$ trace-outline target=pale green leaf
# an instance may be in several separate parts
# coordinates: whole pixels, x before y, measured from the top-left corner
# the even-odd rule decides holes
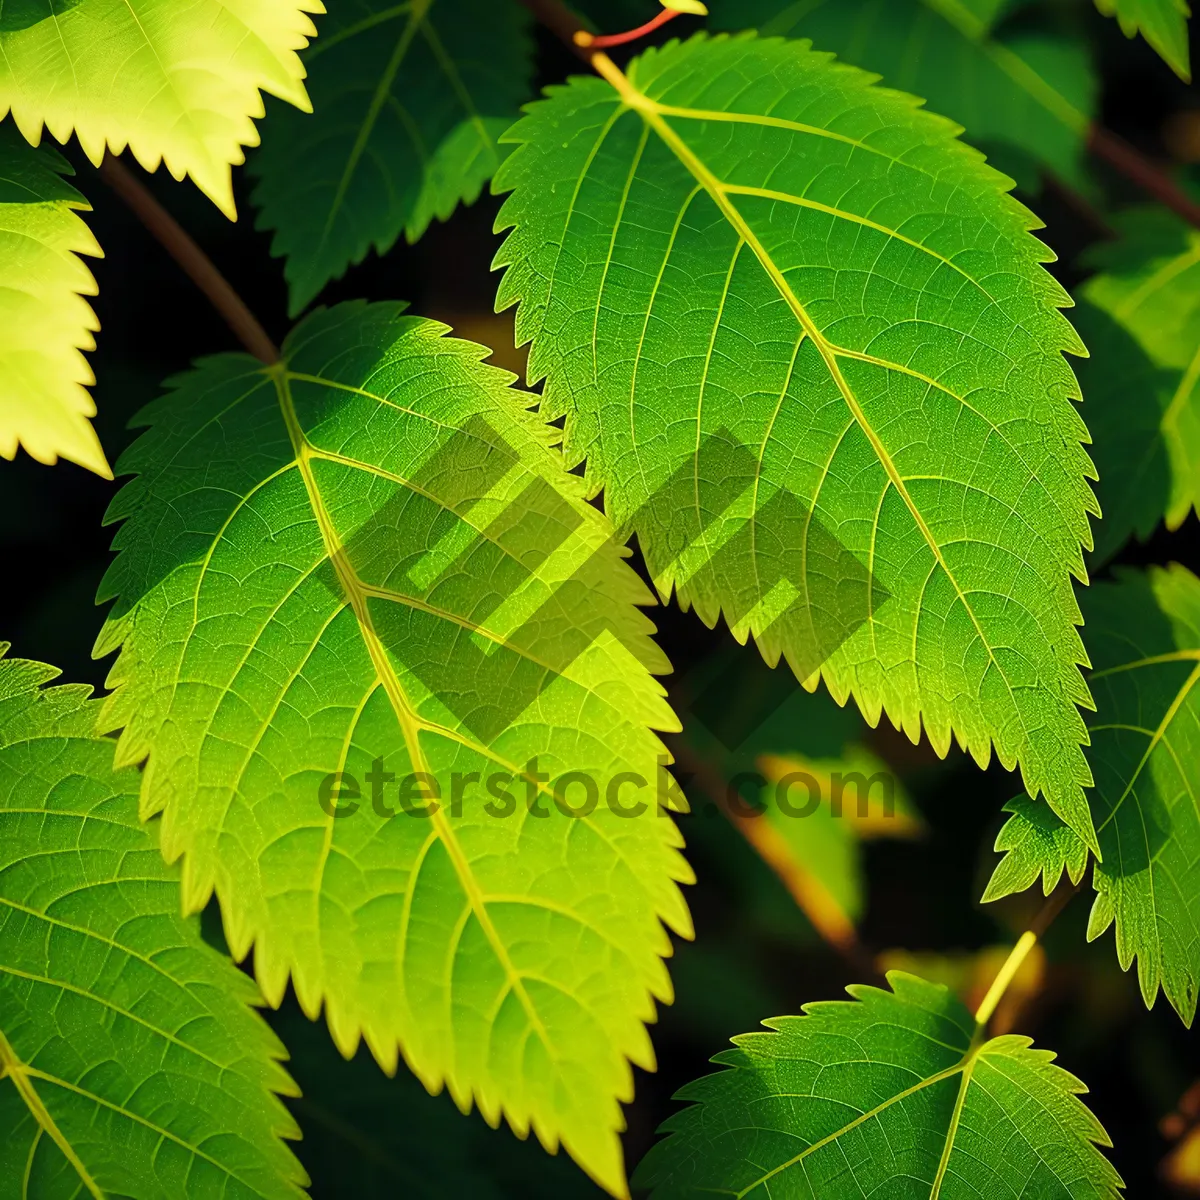
[[[798,41],[698,37],[634,59],[628,80],[577,79],[536,105],[510,135],[519,144],[494,183],[511,192],[497,224],[513,228],[496,262],[507,267],[497,305],[517,305],[517,339],[532,342],[528,376],[545,381],[543,416],[564,416],[568,462],[587,460],[587,480],[621,529],[633,528],[662,596],[673,590],[711,626],[723,614],[740,641],[753,632],[768,663],[784,656],[810,688],[822,677],[839,703],[852,694],[872,724],[884,713],[915,742],[923,725],[939,754],[956,738],[983,765],[996,752],[1090,842],[1081,706],[1091,704],[1077,665],[1085,660],[1069,575],[1084,576],[1080,544],[1090,545],[1088,514],[1095,511],[1075,379],[1062,354],[1084,350],[1059,310],[1069,299],[1042,267],[1050,252],[1028,232],[1037,222],[949,123]]]
[[[58,671],[37,663],[0,658],[0,1198],[134,1197],[138,1200],[179,1200],[179,1196],[300,1199],[306,1177],[280,1138],[300,1133],[274,1093],[295,1094],[295,1087],[279,1064],[284,1048],[250,1006],[261,1002],[252,981],[202,941],[197,921],[180,918],[178,873],[162,861],[154,827],[138,823],[136,770],[112,771],[112,743],[93,734],[97,706],[86,687],[43,687]]]
[[[261,150],[250,159],[261,226],[275,231],[271,252],[285,257],[292,313],[302,310],[330,280],[362,260],[372,247],[385,254],[401,234],[416,242],[434,218],[446,220],[461,201],[473,202],[499,165],[503,152],[497,141],[529,94],[533,58],[526,11],[509,0],[418,0],[398,5],[382,0],[346,0],[322,24],[322,36],[303,57],[314,107],[311,117],[290,109],[273,110]]]
[[[1187,1024],[1194,1018],[1200,974],[1200,697],[1200,581],[1185,568],[1175,565],[1144,574],[1123,573],[1118,584],[1095,584],[1084,596],[1087,642],[1094,666],[1090,679],[1097,702],[1089,754],[1097,782],[1090,799],[1104,859],[1093,868],[1095,896],[1088,931],[1093,940],[1115,922],[1117,954],[1123,970],[1137,957],[1139,984],[1148,1007],[1160,988]],[[1009,807],[1013,814],[999,836],[996,849],[1007,850],[984,896],[989,900],[1031,886],[1041,874],[1047,895],[1065,869],[1076,882],[1082,876],[1087,854],[1076,836],[1040,806],[1024,800]]]
[[[263,992],[277,1004],[290,978],[306,1014],[324,1007],[336,1043],[348,1055],[362,1038],[389,1072],[403,1059],[432,1091],[447,1085],[458,1104],[567,1150],[614,1194],[623,1192],[619,1103],[633,1094],[630,1063],[654,1064],[646,1024],[670,993],[666,924],[687,935],[691,925],[676,881],[690,878],[674,823],[655,806],[662,746],[650,729],[677,727],[651,671],[667,667],[635,605],[649,599],[597,512],[504,372],[479,364],[487,349],[445,337],[446,326],[401,314],[402,306],[349,304],[313,314],[290,335],[276,368],[237,354],[205,360],[144,414],[152,429],[123,456],[118,470],[139,474],[115,499],[109,518],[126,518],[101,596],[118,598],[97,650],[120,649],[104,726],[122,728],[118,761],[149,759],[143,779],[142,811],[163,814],[164,853],[184,857],[184,905],[194,910],[216,889],[234,956],[250,951]],[[353,775],[359,796],[341,818],[321,802],[323,782],[335,771]],[[442,800],[428,816],[418,791],[397,795],[407,776],[422,770],[434,776]],[[572,772],[571,808],[584,805],[583,771],[606,802],[574,819],[556,806]],[[642,817],[626,818],[606,801],[618,772],[636,772],[645,786],[622,785],[620,805],[649,804]]]
[[[992,25],[1003,12],[998,0],[870,0],[716,0],[713,23],[725,29],[760,28],[763,33],[811,38],[817,49],[833,51],[850,63],[880,74],[885,84],[922,96],[929,108],[961,124],[971,140],[1008,144],[1034,156],[1043,166],[1073,179],[1078,177],[1089,125],[1097,106],[1098,84],[1084,43],[1051,33],[992,34]]]
[[[64,160],[50,148],[32,149],[9,123],[0,126],[0,455],[13,460],[19,445],[40,462],[55,463],[60,455],[110,479],[111,472],[90,420],[96,409],[87,388],[95,380],[82,351],[94,349],[98,321],[84,297],[97,293],[94,279],[78,255],[100,256],[102,251],[77,211],[91,208],[80,194],[62,178],[72,172]]]
[[[1191,82],[1188,31],[1189,7],[1185,0],[1096,0],[1097,8],[1107,16],[1116,17],[1125,36],[1131,38],[1140,31],[1145,39],[1182,80]]]
[[[652,1200],[678,1200],[723,1195],[749,1200],[800,1200],[885,1195],[891,1200],[1017,1200],[1113,1200],[1123,1185],[1098,1147],[1111,1145],[1103,1129],[1078,1097],[1087,1088],[1023,1036],[985,1038],[959,1000],[947,988],[895,970],[887,975],[891,991],[859,985],[848,989],[854,1000],[805,1004],[804,1016],[775,1018],[764,1023],[771,1031],[743,1035],[713,1061],[727,1069],[689,1084],[676,1097],[693,1103],[663,1124],[668,1137],[654,1147],[638,1169],[637,1182],[653,1189]]]
[[[1200,507],[1200,233],[1160,207],[1131,210],[1116,220],[1120,240],[1094,248],[1090,259],[1101,271],[1079,289],[1079,326],[1094,355],[1080,370],[1089,427],[1095,440],[1094,454],[1100,477],[1097,492],[1104,518],[1097,528],[1097,557],[1102,559],[1114,552],[1133,534],[1145,539],[1165,516],[1168,529],[1177,530],[1192,511]]]
[[[316,31],[308,14],[324,12],[321,0],[131,0],[83,0],[57,5],[48,0],[6,4],[0,17],[0,117],[10,113],[27,140],[38,145],[44,128],[64,144],[74,132],[92,163],[99,164],[107,148],[117,155],[127,147],[148,171],[163,163],[176,180],[188,175],[230,217],[235,216],[230,167],[244,161],[243,147],[259,142],[253,119],[263,116],[262,91],[308,109],[298,51]]]

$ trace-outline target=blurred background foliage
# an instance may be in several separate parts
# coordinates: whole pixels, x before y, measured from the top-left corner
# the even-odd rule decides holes
[[[690,891],[697,941],[679,945],[671,967],[677,994],[653,1032],[660,1070],[640,1076],[628,1116],[627,1155],[635,1164],[672,1108],[672,1094],[736,1033],[904,965],[978,1000],[1010,941],[1041,901],[1038,891],[985,907],[977,902],[995,861],[992,844],[1018,780],[995,764],[983,772],[956,750],[944,761],[885,725],[873,730],[822,692],[811,696],[721,629],[711,631],[673,607],[653,613],[676,673],[667,683],[686,730],[673,743],[694,809],[682,822],[698,881]],[[1061,1063],[1090,1084],[1090,1105],[1117,1143],[1111,1156],[1133,1197],[1200,1194],[1200,1047],[1164,1001],[1146,1015],[1133,978],[1120,971],[1108,935],[1089,947],[1085,939],[1088,900],[1071,904],[1012,989],[997,1020],[1058,1049]],[[272,1021],[292,1050],[304,1098],[294,1105],[306,1137],[298,1152],[314,1179],[313,1196],[599,1197],[570,1160],[458,1115],[448,1097],[430,1098],[410,1075],[386,1079],[363,1049],[347,1064],[290,999]],[[0,515],[11,574],[0,625],[22,656],[60,664],[67,678],[102,686],[108,664],[90,658],[102,614],[91,605],[110,553],[103,513],[117,486],[66,463],[51,471],[23,457],[0,466]],[[97,428],[112,461],[132,439],[127,422],[192,356],[234,348],[226,327],[79,154],[68,146],[79,186],[95,206],[91,224],[109,257],[94,264],[102,329],[95,355]],[[974,0],[965,7],[991,17],[994,37],[1061,57],[1054,68],[1066,91],[1095,89],[1099,120],[1192,190],[1200,161],[1200,100],[1141,39],[1129,40],[1085,0]],[[520,373],[524,354],[513,346],[511,314],[493,315],[496,201],[487,195],[410,245],[368,259],[322,293],[321,301],[400,298],[495,351],[494,361]],[[978,140],[1047,225],[1042,236],[1059,256],[1051,269],[1071,291],[1082,284],[1119,208],[1145,198],[1125,179],[1044,127],[1023,148],[997,135],[999,123],[983,119]],[[277,340],[289,326],[281,262],[269,257],[269,234],[255,230],[246,177],[235,175],[241,219],[232,225],[195,190],[158,174],[148,181],[153,191],[205,248]],[[825,779],[836,770],[895,775],[894,816],[873,805],[862,818],[838,820],[825,807],[803,822],[778,818],[756,784],[745,779],[735,813],[721,800],[735,775],[756,771],[771,780],[799,768]],[[1176,534],[1157,529],[1116,551],[1095,576],[1106,577],[1115,565],[1179,561],[1200,572],[1200,531],[1191,515]],[[583,7],[599,29],[621,30],[654,15],[657,0],[592,0]],[[578,65],[551,36],[538,34],[538,85],[560,80]],[[862,30],[853,62],[887,72],[887,30]],[[932,77],[944,64],[931,56],[914,76],[886,81],[929,93],[947,84]],[[735,6],[778,13],[779,0],[726,0],[713,6],[718,22]],[[810,4],[813,36],[821,47],[822,6]],[[889,20],[918,0],[889,0]],[[219,921],[210,913],[207,928],[219,940]],[[1052,177],[1043,167],[1058,152]]]

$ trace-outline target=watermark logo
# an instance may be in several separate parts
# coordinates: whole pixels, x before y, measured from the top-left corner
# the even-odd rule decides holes
[[[654,781],[632,771],[619,772],[601,781],[583,770],[562,773],[547,790],[550,779],[534,757],[518,772],[451,772],[448,790],[432,773],[388,771],[383,758],[376,758],[361,779],[346,771],[326,775],[318,788],[319,807],[332,819],[351,817],[367,808],[379,819],[397,818],[428,819],[443,809],[454,819],[463,816],[464,804],[492,819],[525,818],[548,819],[553,810],[568,818],[587,819],[602,805],[618,819],[640,818],[652,810],[659,816],[672,816],[678,809],[673,798],[691,783],[691,777],[660,755]],[[787,818],[804,819],[827,810],[832,817],[860,822],[896,817],[896,780],[889,771],[811,771],[794,764],[781,771],[764,762],[767,773],[746,770],[730,777],[722,794],[712,798],[707,813],[722,811],[736,819],[757,819],[773,809]],[[653,786],[652,800],[645,799],[642,793]]]
[[[538,475],[523,470],[518,452],[480,415],[448,435],[420,468],[359,524],[322,578],[341,595],[340,577],[349,570],[364,586],[377,635],[390,655],[444,704],[470,735],[486,746],[507,728],[606,631],[620,639],[622,628],[598,597],[624,543],[636,530],[653,576],[721,600],[722,611],[735,631],[755,625],[762,645],[785,647],[794,675],[806,679],[889,599],[885,589],[808,506],[787,489],[769,490],[762,478],[762,461],[725,428],[702,439],[691,458],[651,489],[606,542],[585,553],[566,577],[549,583],[543,568],[585,524],[579,506]],[[745,721],[729,720],[728,680],[719,675],[692,702],[692,712],[730,749],[746,739]],[[501,636],[488,623],[515,600],[524,600],[524,616]]]

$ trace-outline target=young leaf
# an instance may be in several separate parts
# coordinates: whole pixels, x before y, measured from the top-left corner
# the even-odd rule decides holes
[[[1080,372],[1089,426],[1095,440],[1095,458],[1100,477],[1097,493],[1104,516],[1097,529],[1096,558],[1109,557],[1133,534],[1145,539],[1164,516],[1169,529],[1176,530],[1200,503],[1200,233],[1159,207],[1129,210],[1117,220],[1121,240],[1095,248],[1089,258],[1101,271],[1079,289],[1079,326],[1095,356]]]
[[[372,249],[386,254],[402,232],[415,242],[435,217],[445,221],[460,201],[473,202],[502,159],[499,137],[511,124],[528,94],[533,62],[527,15],[519,5],[491,0],[419,0],[398,6],[386,0],[349,0],[323,21],[321,38],[303,57],[315,110],[310,117],[290,109],[273,112],[263,146],[251,161],[260,226],[275,231],[271,252],[285,257],[292,314],[301,310],[332,280]]]
[[[1123,33],[1131,39],[1140,31],[1145,39],[1182,80],[1191,83],[1188,35],[1189,7],[1185,0],[1096,0],[1097,7],[1104,15],[1117,18]]]
[[[79,0],[56,7],[47,0],[8,6],[0,23],[0,118],[9,113],[30,143],[39,144],[44,127],[63,144],[74,133],[91,161],[98,166],[107,148],[119,155],[127,145],[147,171],[163,162],[176,180],[188,175],[230,218],[235,215],[229,167],[244,161],[243,146],[258,144],[253,119],[263,115],[261,92],[269,92],[307,111],[309,106],[303,83],[304,70],[296,53],[316,31],[307,13],[323,13],[322,0],[198,0],[184,5],[171,0]]]
[[[72,170],[54,150],[30,148],[9,124],[0,125],[0,454],[12,460],[21,444],[34,459],[53,464],[60,455],[110,479],[112,474],[89,418],[97,411],[87,388],[95,379],[81,351],[94,349],[98,323],[84,296],[96,294],[95,280],[78,255],[101,256],[101,249],[76,210],[90,210],[87,201],[62,178]]]
[[[301,1199],[306,1177],[280,1138],[300,1133],[274,1093],[296,1094],[282,1066],[283,1047],[250,1006],[261,1002],[252,981],[202,941],[197,921],[180,918],[178,873],[163,862],[152,827],[138,823],[136,771],[112,769],[112,743],[93,734],[97,706],[86,686],[44,687],[59,672],[42,664],[0,657],[0,1195],[7,1197],[135,1196],[142,1200],[174,1200],[181,1195]]]
[[[1088,128],[1096,107],[1098,86],[1089,56],[1079,41],[1047,33],[995,34],[992,27],[1002,7],[994,0],[847,0],[822,0],[801,6],[782,0],[719,0],[713,6],[715,24],[728,30],[756,27],[765,34],[811,38],[817,48],[831,51],[860,67],[879,73],[886,84],[924,97],[930,108],[962,124],[970,138],[1016,146],[1056,173],[1072,178],[1079,176]]]
[[[1074,377],[1062,354],[1084,350],[1058,309],[1070,301],[1041,265],[1052,256],[1029,232],[1037,222],[948,122],[797,41],[698,37],[635,59],[628,78],[577,79],[534,106],[510,134],[519,146],[494,183],[511,192],[497,224],[512,231],[496,262],[507,267],[497,305],[518,304],[517,338],[531,342],[530,379],[545,378],[544,416],[565,416],[568,461],[587,460],[589,490],[600,491],[617,527],[635,529],[656,584],[713,625],[723,612],[740,641],[753,631],[768,663],[784,657],[812,687],[819,673],[840,703],[852,693],[872,724],[883,711],[915,741],[923,723],[941,754],[954,736],[984,765],[992,747],[1090,843],[1094,840],[1083,790],[1090,782],[1078,705],[1091,704],[1077,664],[1085,660],[1069,575],[1083,576],[1081,550],[1095,506]]]
[[[677,1097],[693,1104],[663,1124],[669,1136],[654,1147],[638,1169],[636,1181],[652,1189],[653,1200],[673,1200],[722,1194],[755,1200],[862,1195],[947,1200],[1008,1196],[1038,1196],[1093,1200],[1116,1197],[1122,1181],[1097,1147],[1111,1144],[1097,1120],[1077,1097],[1087,1089],[1024,1036],[1006,1035],[986,1040],[960,1001],[947,988],[895,970],[887,975],[891,991],[859,985],[848,989],[854,1000],[806,1004],[803,1015],[764,1022],[771,1031],[743,1035],[713,1060],[727,1069],[686,1086]]]
[[[1200,787],[1200,580],[1177,564],[1143,574],[1123,573],[1118,584],[1098,584],[1087,590],[1084,601],[1088,647],[1095,666],[1090,676],[1097,702],[1090,754],[1097,784],[1090,798],[1104,860],[1094,866],[1095,897],[1088,929],[1089,940],[1098,937],[1115,921],[1117,954],[1123,970],[1137,957],[1139,984],[1148,1007],[1160,988],[1188,1025],[1194,1017],[1200,973],[1200,817],[1195,800]],[[1009,807],[1013,814],[998,838],[997,849],[1008,851],[985,892],[985,901],[1031,886],[1040,874],[1047,895],[1065,870],[1078,882],[1087,860],[1080,840],[1040,806],[1023,799]]]
[[[255,945],[255,969],[268,1000],[278,1004],[290,976],[306,1014],[325,1008],[334,1040],[349,1055],[362,1036],[387,1071],[403,1057],[432,1092],[447,1084],[455,1100],[554,1148],[561,1141],[588,1172],[616,1195],[623,1192],[619,1103],[632,1095],[631,1061],[650,1068],[654,999],[670,1000],[665,923],[683,935],[691,928],[677,882],[689,878],[675,825],[653,802],[663,748],[650,729],[676,727],[651,671],[667,666],[635,605],[648,599],[601,514],[589,505],[507,373],[480,364],[486,349],[445,337],[446,326],[402,314],[400,304],[349,304],[313,314],[290,335],[274,368],[239,354],[207,359],[144,413],[151,428],[117,465],[139,475],[114,500],[109,519],[126,518],[101,598],[118,597],[97,652],[121,648],[103,724],[122,728],[118,761],[149,759],[143,779],[143,813],[163,812],[163,849],[170,860],[184,853],[184,906],[195,910],[216,887],[232,952],[240,959]]]

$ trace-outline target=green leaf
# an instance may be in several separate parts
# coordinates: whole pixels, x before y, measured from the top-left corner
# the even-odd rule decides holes
[[[497,139],[512,123],[529,92],[533,49],[527,32],[528,14],[517,4],[492,0],[416,0],[399,6],[387,0],[347,0],[324,21],[321,38],[303,57],[315,110],[310,117],[291,109],[273,112],[261,150],[251,159],[260,226],[275,231],[271,252],[285,257],[291,313],[303,310],[331,278],[340,277],[351,264],[361,262],[371,248],[386,254],[403,231],[409,243],[419,239],[433,219],[447,220],[460,201],[473,202],[504,156]]]
[[[1098,86],[1088,53],[1081,41],[1049,33],[993,34],[992,27],[1003,7],[994,0],[821,0],[795,3],[784,0],[719,0],[713,6],[715,25],[731,30],[758,26],[764,34],[810,37],[817,48],[832,51],[857,66],[879,73],[886,84],[924,97],[930,108],[962,124],[971,139],[1012,145],[1035,156],[1042,165],[1073,180],[1079,178],[1088,129],[1097,104]]]
[[[144,414],[151,427],[117,466],[138,475],[115,499],[109,519],[126,518],[101,596],[119,598],[96,649],[120,649],[103,725],[122,728],[118,762],[148,761],[142,788],[143,813],[162,812],[165,855],[184,858],[184,906],[197,909],[216,887],[234,956],[255,948],[255,970],[268,1000],[278,1003],[290,978],[309,1017],[324,1007],[336,1044],[349,1055],[362,1036],[385,1069],[395,1071],[399,1052],[431,1091],[447,1085],[456,1102],[554,1147],[561,1142],[591,1175],[617,1195],[623,1192],[619,1103],[632,1095],[631,1061],[650,1069],[654,1057],[644,1025],[672,992],[663,959],[671,951],[662,921],[686,936],[691,924],[676,881],[690,879],[675,825],[655,805],[662,745],[650,730],[678,727],[651,672],[667,668],[636,605],[649,600],[600,513],[589,505],[507,373],[479,364],[487,349],[445,337],[446,326],[401,314],[403,306],[350,304],[313,314],[292,333],[275,368],[238,354],[205,360]],[[625,818],[607,800],[620,772],[636,772],[645,786],[625,784],[618,803],[648,805],[641,817]],[[558,804],[574,773],[569,808],[585,807],[584,772],[605,802],[573,819]],[[428,779],[397,795],[417,771],[432,774],[441,801],[427,810]]]
[[[811,688],[820,674],[840,704],[852,693],[873,725],[883,712],[915,742],[923,725],[940,755],[954,737],[983,765],[992,750],[1091,843],[1094,839],[1083,789],[1090,784],[1079,705],[1091,705],[1077,665],[1085,660],[1069,575],[1082,576],[1093,500],[1075,380],[1062,354],[1084,350],[1059,310],[1069,299],[1040,265],[1052,256],[1029,232],[1037,220],[1005,192],[1006,181],[914,101],[795,41],[698,37],[636,58],[628,80],[577,79],[536,105],[510,135],[520,144],[494,183],[511,192],[497,225],[514,228],[496,261],[507,268],[497,305],[517,305],[517,340],[530,341],[529,379],[546,379],[543,416],[565,416],[568,462],[586,460],[589,491],[600,491],[617,527],[634,529],[661,595],[677,594],[711,626],[724,614],[739,641],[753,632],[769,664],[784,656]]]
[[[1186,82],[1191,82],[1188,34],[1189,7],[1185,0],[1096,0],[1097,7],[1104,15],[1117,18],[1123,33],[1131,39],[1140,31],[1145,39],[1178,76]]]
[[[338,1053],[324,1028],[310,1022],[290,1003],[272,1023],[292,1052],[292,1069],[303,1094],[291,1103],[303,1135],[296,1150],[311,1177],[313,1195],[351,1197],[355,1200],[434,1200],[469,1196],[472,1200],[603,1200],[603,1194],[565,1155],[549,1156],[534,1142],[517,1140],[507,1129],[491,1130],[477,1114],[463,1118],[447,1095],[430,1097],[408,1071],[389,1079],[363,1048],[348,1062]]]
[[[187,174],[231,219],[235,214],[230,167],[244,161],[243,147],[259,142],[253,119],[263,116],[262,91],[307,110],[303,68],[296,53],[316,31],[307,13],[323,13],[322,0],[198,0],[184,5],[174,0],[82,0],[56,5],[49,0],[26,0],[6,6],[0,19],[0,117],[10,113],[26,139],[37,146],[44,127],[62,144],[74,133],[88,158],[98,166],[107,148],[117,155],[128,146],[146,170],[155,170],[162,161],[177,180]]]
[[[1075,833],[1045,805],[1026,796],[1018,796],[1004,805],[1004,811],[1014,814],[1000,830],[994,848],[1005,855],[994,871],[982,899],[987,902],[1028,889],[1042,876],[1044,894],[1048,896],[1060,880],[1065,869],[1073,884],[1081,880],[1089,862],[1088,849]]]
[[[261,1002],[253,982],[202,941],[197,921],[180,918],[178,873],[163,862],[154,827],[137,821],[138,772],[112,769],[112,742],[94,736],[95,710],[88,686],[43,687],[58,671],[37,663],[3,657],[0,661],[0,1197],[128,1197],[168,1200],[189,1196],[300,1198],[307,1178],[280,1138],[300,1135],[275,1093],[296,1094],[280,1062],[284,1048],[250,1006]]]
[[[101,249],[77,211],[91,209],[85,199],[61,177],[73,172],[54,150],[30,148],[9,124],[0,125],[0,455],[13,460],[20,444],[39,462],[54,463],[60,455],[110,479],[112,474],[90,420],[96,410],[87,388],[95,379],[81,351],[95,349],[93,334],[99,325],[84,296],[96,294],[95,280],[78,255],[101,256]]]
[[[1136,955],[1140,988],[1148,1007],[1160,988],[1188,1025],[1195,1015],[1200,967],[1200,817],[1195,798],[1200,792],[1200,642],[1200,580],[1181,565],[1144,573],[1123,572],[1117,584],[1095,584],[1083,598],[1088,647],[1095,666],[1090,676],[1097,702],[1089,756],[1096,776],[1092,813],[1104,857],[1092,873],[1096,893],[1088,928],[1088,939],[1096,939],[1115,921],[1118,959],[1126,971]],[[1041,873],[1047,895],[1066,869],[1076,882],[1082,875],[1087,854],[1076,836],[1033,804],[1017,801],[996,845],[1007,852],[985,893],[985,901],[1031,886]]]
[[[891,991],[859,985],[847,989],[855,1000],[807,1003],[802,1017],[783,1017],[764,1022],[771,1031],[743,1035],[713,1060],[727,1069],[686,1086],[677,1097],[693,1103],[662,1126],[670,1136],[655,1146],[637,1170],[637,1183],[653,1188],[653,1200],[668,1200],[724,1194],[757,1200],[810,1200],[814,1197],[886,1195],[897,1200],[961,1200],[1013,1196],[1096,1200],[1116,1197],[1122,1181],[1096,1146],[1111,1145],[1102,1128],[1078,1097],[1086,1088],[1025,1037],[1008,1035],[985,1040],[962,1003],[946,988],[895,970],[887,975]]]
[[[1094,355],[1080,370],[1089,426],[1095,439],[1095,458],[1100,477],[1097,493],[1104,516],[1097,529],[1096,559],[1104,560],[1134,534],[1144,540],[1165,516],[1168,529],[1177,530],[1193,510],[1200,509],[1200,233],[1159,207],[1127,211],[1116,221],[1121,240],[1099,246],[1089,256],[1100,272],[1079,288],[1079,326]]]

